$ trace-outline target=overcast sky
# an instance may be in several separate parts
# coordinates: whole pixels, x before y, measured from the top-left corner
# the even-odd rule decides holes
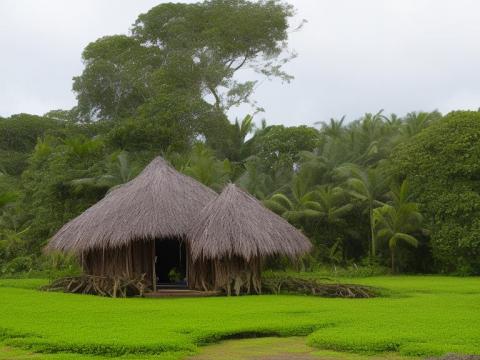
[[[299,54],[285,69],[296,78],[289,84],[283,84],[279,81],[265,82],[256,90],[255,99],[267,110],[256,119],[266,118],[269,123],[292,125],[308,124],[346,115],[348,120],[356,119],[366,112],[375,112],[383,108],[387,114],[393,112],[401,115],[414,110],[438,110],[445,112],[455,109],[479,109],[480,103],[480,0],[291,0],[298,13],[293,22],[296,26],[303,18],[308,21],[301,31],[290,33],[290,47]],[[127,33],[136,16],[163,1],[142,0],[0,0],[0,117],[22,112],[41,114],[53,109],[68,109],[75,105],[75,97],[71,91],[72,77],[82,72],[81,52],[88,43],[104,35]],[[232,112],[232,117],[245,115],[247,109],[238,109]]]

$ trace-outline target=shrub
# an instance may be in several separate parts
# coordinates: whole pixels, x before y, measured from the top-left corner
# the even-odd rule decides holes
[[[27,256],[21,256],[16,258],[15,258],[9,262],[3,267],[2,272],[5,274],[12,274],[26,272],[30,271],[32,268],[33,262],[31,257]]]
[[[393,152],[390,160],[393,173],[408,179],[411,185],[413,200],[421,204],[421,209],[431,229],[431,244],[433,256],[437,270],[445,272],[480,274],[480,160],[480,112],[466,111],[453,112],[421,132],[409,141],[398,146]]]

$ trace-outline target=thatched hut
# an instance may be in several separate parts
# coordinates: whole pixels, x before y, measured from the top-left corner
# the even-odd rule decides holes
[[[54,235],[46,249],[77,254],[85,274],[107,277],[137,278],[143,275],[155,291],[157,284],[181,284],[197,290],[230,290],[234,288],[238,294],[240,290],[260,292],[260,273],[262,261],[269,256],[282,255],[294,258],[310,250],[311,244],[305,236],[283,219],[266,208],[257,200],[234,185],[228,185],[220,195],[193,179],[178,172],[158,156],[135,179],[112,190],[100,201],[66,224]]]
[[[76,254],[80,260],[85,273],[91,275],[134,277],[146,273],[147,280],[155,287],[157,282],[166,283],[171,281],[173,268],[177,274],[180,283],[187,273],[189,256],[188,245],[185,241],[185,235],[194,217],[211,201],[217,197],[217,193],[193,179],[178,172],[160,157],[157,157],[133,180],[111,191],[100,201],[62,227],[53,237],[47,246],[47,250],[57,250]]]
[[[260,292],[260,273],[263,260],[269,256],[282,255],[293,259],[311,250],[311,243],[302,233],[282,218],[265,207],[256,199],[233,184],[229,184],[217,198],[209,203],[201,212],[187,234],[190,244],[191,259],[192,265],[189,269],[189,280],[191,286],[207,290],[216,289],[225,289],[229,292],[234,289],[236,293],[243,291],[249,292],[253,289],[256,293]]]

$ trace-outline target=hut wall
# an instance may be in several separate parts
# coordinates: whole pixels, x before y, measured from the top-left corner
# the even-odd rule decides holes
[[[83,270],[86,274],[100,276],[115,276],[131,278],[138,277],[144,274],[148,283],[152,283],[153,277],[153,245],[151,241],[147,242],[142,241],[138,241],[122,247],[107,249],[99,249],[91,250],[82,255],[82,264]]]
[[[233,293],[237,294],[244,293],[261,293],[261,270],[262,260],[257,257],[248,261],[239,257],[234,257],[230,258],[226,258],[207,260],[200,259],[195,262],[189,261],[188,272],[188,283],[190,288],[204,291],[221,290],[225,291],[229,295]]]

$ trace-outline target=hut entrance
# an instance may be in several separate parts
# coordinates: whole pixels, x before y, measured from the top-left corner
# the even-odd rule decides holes
[[[157,285],[162,286],[187,287],[186,278],[186,248],[183,240],[174,238],[168,238],[166,239],[160,239],[155,241],[155,253],[156,259],[155,268],[157,280]]]

